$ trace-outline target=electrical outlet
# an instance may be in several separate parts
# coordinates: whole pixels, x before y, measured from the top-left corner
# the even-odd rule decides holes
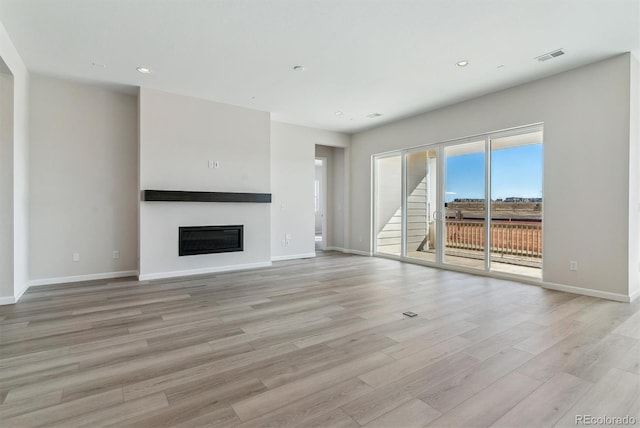
[[[578,269],[578,262],[576,261],[570,261],[569,264],[569,270],[572,271],[577,271]]]
[[[112,256],[114,260],[119,259],[120,257],[120,252],[118,250],[114,250]]]
[[[80,253],[73,253],[72,257],[72,261],[75,262],[79,262],[80,260]]]

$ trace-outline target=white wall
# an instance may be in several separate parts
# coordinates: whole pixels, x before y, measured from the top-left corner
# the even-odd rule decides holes
[[[314,241],[314,173],[315,146],[320,145],[344,148],[347,153],[351,138],[345,134],[276,122],[272,122],[271,131],[271,155],[273,203],[271,209],[271,233],[272,237],[271,254],[273,260],[280,260],[290,258],[308,257],[315,254]],[[281,245],[287,234],[291,236],[288,246]]]
[[[14,261],[13,234],[13,75],[0,71],[0,296],[14,296],[13,284],[13,265]],[[0,57],[0,68],[5,65]]]
[[[9,284],[0,287],[0,304],[12,303],[26,290],[28,279],[28,217],[29,213],[28,198],[28,151],[29,147],[28,108],[29,75],[25,66],[2,24],[0,22],[0,56],[3,60],[13,75],[13,193],[11,202],[13,213],[13,235],[1,238],[10,240],[13,247],[13,274]],[[3,198],[11,195],[0,195]]]
[[[30,197],[31,210],[30,223],[30,267],[31,279],[37,282],[63,282],[77,276],[117,273],[131,275],[137,271],[137,97],[105,88],[34,75],[31,84],[31,112]],[[78,262],[71,261],[73,252],[81,254]],[[113,258],[113,250],[121,252],[118,260]]]
[[[630,132],[629,155],[629,294],[637,298],[640,294],[640,63],[636,57],[632,55],[630,59]]]
[[[544,281],[606,293],[614,293],[610,297],[628,296],[629,176],[629,53],[564,73],[434,111],[354,135],[351,150],[352,196],[352,245],[356,250],[369,251],[370,247],[370,181],[370,155],[386,151],[444,141],[450,139],[518,126],[541,122],[545,124],[544,177],[545,217],[544,222]],[[578,272],[568,271],[569,260],[578,260]]]
[[[268,113],[142,88],[139,97],[140,137],[140,190],[177,190],[270,193],[270,117]],[[270,264],[270,205],[263,203],[212,203],[150,202],[140,201],[139,213],[140,278],[144,279],[210,272]],[[244,252],[178,257],[178,226],[244,224]],[[220,162],[220,168],[208,168],[208,159]]]

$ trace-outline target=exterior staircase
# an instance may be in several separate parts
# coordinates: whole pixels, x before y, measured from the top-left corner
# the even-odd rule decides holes
[[[407,199],[407,252],[420,250],[427,234],[427,186],[426,177],[420,181],[416,187],[410,194]],[[401,255],[401,244],[402,210],[400,207],[377,235],[377,252],[388,254]]]

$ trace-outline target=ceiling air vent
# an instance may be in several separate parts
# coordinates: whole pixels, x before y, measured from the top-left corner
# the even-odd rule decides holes
[[[535,58],[536,59],[540,62],[543,62],[557,57],[565,54],[565,53],[562,49],[558,49],[558,50],[553,51],[542,55]]]
[[[371,119],[373,118],[377,118],[382,116],[382,114],[380,113],[373,113],[366,116],[366,117]]]

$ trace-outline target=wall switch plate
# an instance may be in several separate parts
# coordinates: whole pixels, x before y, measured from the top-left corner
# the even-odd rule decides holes
[[[114,260],[120,258],[120,252],[118,250],[114,250],[112,256]]]
[[[75,262],[79,262],[80,260],[80,253],[73,253],[72,257],[72,261]]]
[[[213,160],[209,160],[208,163],[208,168],[214,168],[214,162]]]
[[[569,266],[569,270],[572,271],[577,271],[578,269],[578,262],[576,261],[570,261]]]
[[[220,166],[220,162],[218,161],[214,161],[213,166],[215,168],[219,168]]]

